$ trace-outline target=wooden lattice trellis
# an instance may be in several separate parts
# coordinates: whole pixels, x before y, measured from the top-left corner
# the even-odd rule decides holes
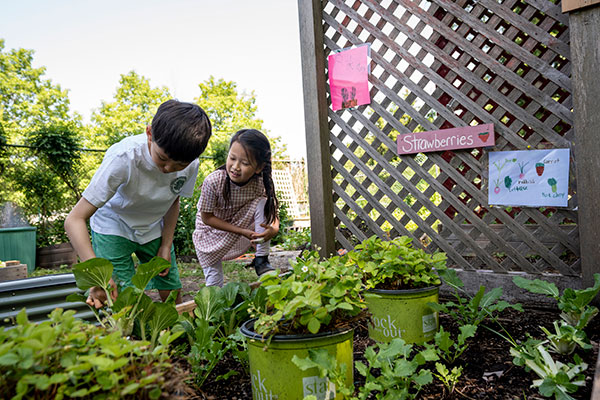
[[[561,13],[559,0],[435,0],[431,1],[387,0],[323,0],[322,5],[323,40],[325,56],[336,50],[364,43],[371,43],[371,104],[355,109],[328,113],[330,154],[332,167],[335,237],[339,247],[352,248],[356,242],[374,234],[381,236],[410,235],[417,244],[446,252],[452,265],[468,270],[485,268],[499,272],[522,271],[533,273],[551,272],[577,276],[581,273],[576,204],[575,160],[572,151],[569,207],[565,209],[545,208],[493,208],[487,205],[487,167],[488,151],[570,147],[574,140],[571,90],[568,16]],[[496,146],[492,149],[478,149],[397,156],[395,140],[398,134],[493,122],[496,133]]]

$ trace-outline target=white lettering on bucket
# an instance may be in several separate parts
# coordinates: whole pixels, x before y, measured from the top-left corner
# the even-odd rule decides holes
[[[265,378],[261,378],[260,370],[256,370],[256,374],[252,374],[251,381],[252,390],[253,394],[253,400],[277,400],[278,396],[273,394],[272,391],[268,390],[265,384]]]
[[[313,376],[309,377],[303,377],[303,398],[311,395],[315,396],[319,400],[334,400],[336,396],[336,390],[335,385],[326,378],[321,378],[317,376]]]
[[[376,331],[380,332],[383,336],[387,337],[396,338],[402,338],[402,332],[406,331],[403,329],[399,329],[396,325],[396,320],[392,319],[390,315],[389,315],[379,318],[374,315],[372,319]]]
[[[435,312],[427,315],[423,315],[422,320],[423,333],[425,333],[438,330],[437,329],[438,314],[439,313]]]

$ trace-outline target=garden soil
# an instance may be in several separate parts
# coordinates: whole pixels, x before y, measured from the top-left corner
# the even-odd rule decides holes
[[[463,372],[453,393],[448,393],[438,379],[423,389],[418,398],[427,400],[448,399],[506,400],[511,399],[544,399],[535,388],[530,387],[533,380],[538,378],[535,374],[513,364],[509,352],[510,346],[508,342],[489,330],[480,326],[468,348],[455,364],[463,367]],[[234,400],[252,399],[250,379],[239,363],[232,358],[224,358],[217,366],[202,388],[196,388],[181,397],[189,399]],[[553,321],[559,318],[558,310],[525,306],[525,312],[507,310],[500,315],[499,321],[515,340],[525,340],[528,334],[536,338],[542,338],[541,325],[551,330]],[[600,316],[592,320],[586,330],[594,348],[588,352],[576,351],[588,365],[586,373],[586,386],[572,396],[577,399],[590,399],[600,339]],[[354,360],[366,362],[363,356],[365,348],[375,343],[368,336],[367,321],[362,321],[355,330],[354,349]],[[289,252],[283,254],[274,254],[270,257],[271,263],[280,267],[288,265],[288,259],[296,255]],[[455,337],[458,327],[449,317],[441,315],[440,324]],[[203,285],[202,281],[192,280],[184,283],[184,292],[198,290],[198,284]],[[354,384],[357,389],[364,384],[364,379],[355,369],[354,376]],[[178,369],[184,373],[190,369],[185,360],[177,360]],[[232,370],[238,373],[226,381],[216,379]],[[500,330],[500,326],[488,322],[490,329]],[[440,298],[441,302],[448,299]],[[566,362],[570,359],[562,359]]]

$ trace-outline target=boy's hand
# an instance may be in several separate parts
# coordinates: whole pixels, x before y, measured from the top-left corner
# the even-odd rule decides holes
[[[86,301],[86,305],[87,304],[98,309],[104,306],[107,300],[106,293],[103,288],[97,287],[92,287],[90,290],[89,295]],[[111,292],[111,297],[114,303],[116,299],[118,294],[116,285],[111,277],[109,284],[112,289]]]
[[[161,246],[158,251],[157,256],[163,258],[168,261],[170,261],[171,257],[171,246],[167,247],[165,247]],[[166,269],[159,273],[158,276],[164,277],[168,275],[170,268],[166,268]]]

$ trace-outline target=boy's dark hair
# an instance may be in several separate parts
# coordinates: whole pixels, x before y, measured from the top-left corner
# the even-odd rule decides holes
[[[166,154],[172,161],[187,162],[191,162],[197,158],[205,150],[212,132],[212,127],[209,118],[203,109],[195,104],[171,99],[161,104],[153,118],[151,126],[152,135],[152,139]]]
[[[261,132],[255,129],[242,129],[235,133],[231,139],[230,144],[230,148],[236,142],[240,143],[246,151],[254,160],[258,166],[263,166],[261,174],[267,198],[264,209],[267,224],[273,223],[278,216],[279,203],[275,192],[274,183],[272,179],[271,148],[268,138]],[[223,188],[223,196],[227,204],[230,198],[230,179],[227,173],[226,183]],[[220,169],[226,169],[224,164]]]

